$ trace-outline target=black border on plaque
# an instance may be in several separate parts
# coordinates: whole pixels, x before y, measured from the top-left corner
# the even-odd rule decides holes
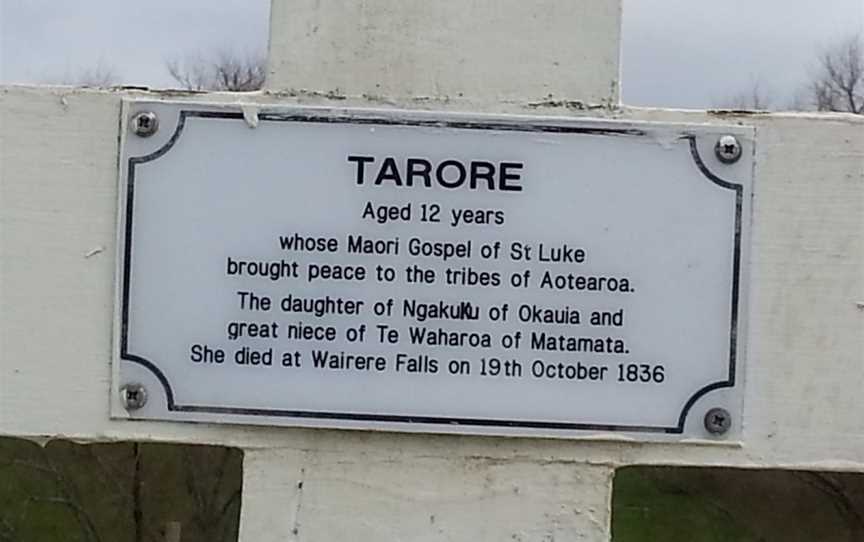
[[[682,434],[688,413],[697,400],[711,391],[735,386],[738,345],[739,295],[741,260],[743,186],[723,180],[709,170],[699,154],[694,134],[683,132],[678,139],[689,141],[690,154],[699,171],[716,186],[735,191],[736,204],[733,256],[733,271],[728,374],[726,380],[713,382],[697,390],[682,407],[676,426],[647,426],[478,418],[315,411],[224,407],[179,404],[175,401],[173,389],[165,374],[151,361],[128,351],[128,324],[134,206],[135,166],[155,160],[167,153],[179,139],[188,117],[215,119],[244,120],[244,113],[227,111],[181,110],[175,131],[164,145],[151,154],[128,158],[126,189],[124,247],[122,270],[120,358],[140,365],[152,372],[164,387],[168,411],[179,412],[280,417],[290,418],[485,427],[503,427],[537,429]],[[325,112],[263,113],[258,114],[258,121],[427,127],[440,128],[613,136],[647,136],[647,131],[638,128],[584,127],[548,122],[513,122],[489,120],[443,120],[403,118],[359,113],[333,115]]]

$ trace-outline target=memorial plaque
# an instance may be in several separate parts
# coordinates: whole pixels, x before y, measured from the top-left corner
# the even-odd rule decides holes
[[[140,390],[134,401],[113,401],[113,416],[148,419],[396,430],[558,436],[600,436],[618,433],[641,439],[737,438],[741,424],[746,305],[746,270],[754,143],[751,127],[416,112],[127,101],[122,112],[117,310],[114,391]],[[722,136],[740,145],[740,159],[714,149]],[[705,413],[720,408],[726,428],[712,432]]]

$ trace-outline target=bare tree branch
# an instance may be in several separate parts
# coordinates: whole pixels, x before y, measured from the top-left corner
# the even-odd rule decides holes
[[[715,107],[726,109],[756,111],[762,111],[772,109],[775,100],[771,92],[764,88],[762,84],[758,80],[752,82],[748,88],[736,94],[724,98],[715,102]]]
[[[11,541],[15,540],[15,536],[16,530],[12,524],[4,517],[0,517],[0,540],[5,541]]]
[[[132,500],[133,508],[132,512],[134,527],[134,542],[143,542],[144,536],[143,515],[143,510],[141,494],[143,479],[143,464],[142,452],[140,448],[140,443],[133,443],[134,464],[132,488]]]
[[[119,77],[112,67],[103,67],[101,68],[97,66],[96,68],[86,69],[79,74],[74,82],[78,86],[102,88],[109,87],[119,82]]]
[[[858,34],[846,38],[820,53],[818,59],[818,66],[808,87],[812,103],[819,111],[837,111],[864,114],[864,34]]]
[[[222,535],[223,540],[227,541],[236,539],[231,529],[231,521],[226,522],[225,519],[232,508],[235,505],[239,506],[242,498],[241,490],[238,489],[233,492],[223,505],[220,511],[219,519],[219,523],[223,524]]]
[[[841,480],[830,473],[813,472],[792,473],[804,483],[826,495],[838,513],[845,518],[850,529],[850,542],[857,542],[864,533],[864,510],[859,510],[852,496],[846,491],[846,487]]]
[[[182,60],[174,59],[166,60],[165,65],[170,76],[184,89],[198,91],[210,90],[223,91],[252,91],[260,89],[263,85],[266,73],[266,62],[263,54],[240,55],[236,53],[222,52],[212,55],[205,56],[200,54],[186,56]]]
[[[28,497],[27,504],[36,503],[56,504],[68,508],[74,512],[79,521],[86,529],[88,538],[97,542],[101,542],[101,538],[91,517],[83,508],[68,498],[58,497]]]
[[[38,447],[38,454],[43,460],[42,464],[29,460],[16,459],[0,464],[0,468],[23,467],[47,476],[51,479],[59,497],[46,497],[30,496],[25,501],[19,517],[19,524],[27,516],[30,506],[34,503],[41,503],[61,505],[67,507],[74,513],[76,520],[89,539],[95,542],[101,542],[101,538],[94,522],[88,511],[78,504],[80,499],[73,484],[58,467],[44,448]],[[5,518],[1,518],[4,533],[0,533],[5,538],[7,532],[14,534],[14,529],[9,521]]]
[[[82,527],[85,527],[91,538],[97,542],[101,542],[101,538],[89,513],[84,508],[77,504],[81,502],[81,499],[74,484],[69,480],[54,461],[46,449],[40,447],[41,454],[50,469],[55,473],[57,490],[62,497],[54,499],[49,499],[48,502],[55,502],[66,505],[75,511],[77,520]]]
[[[45,82],[92,88],[106,88],[121,83],[121,77],[114,66],[100,60],[95,65],[81,68],[71,75],[67,72],[64,76],[48,76]]]

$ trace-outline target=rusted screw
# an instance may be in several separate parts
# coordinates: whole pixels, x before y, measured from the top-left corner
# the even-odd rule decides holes
[[[706,430],[713,435],[721,435],[726,433],[731,427],[731,414],[725,408],[712,408],[705,414],[704,423]]]
[[[150,111],[141,111],[134,114],[131,119],[131,130],[137,135],[141,137],[148,137],[153,135],[157,131],[159,122],[156,114]]]
[[[137,410],[143,407],[147,401],[147,394],[146,389],[141,383],[130,383],[120,387],[120,395],[122,403],[127,410]]]
[[[742,149],[740,144],[736,137],[732,135],[724,135],[719,137],[715,145],[715,154],[720,161],[726,164],[731,164],[737,162],[740,158],[742,153]]]

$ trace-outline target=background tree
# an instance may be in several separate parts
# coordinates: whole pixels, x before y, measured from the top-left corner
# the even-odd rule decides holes
[[[786,104],[778,107],[775,93],[767,91],[758,81],[751,82],[749,88],[714,102],[716,107],[740,110],[770,110],[775,109],[831,111],[864,114],[864,33],[847,37],[824,49],[816,55],[815,67],[810,70],[809,81],[792,92]]]
[[[92,87],[99,87],[103,88],[118,84],[121,79],[114,68],[106,65],[97,65],[96,67],[82,71],[77,77],[73,79],[73,83],[79,86]]]
[[[187,56],[180,60],[175,59],[166,61],[165,65],[171,77],[184,89],[199,91],[207,90],[226,91],[252,91],[260,89],[263,85],[266,74],[266,62],[264,54],[259,53],[255,54],[243,55],[227,52],[222,52],[208,57],[200,54]]]
[[[736,94],[715,101],[715,107],[723,109],[742,110],[755,110],[762,111],[772,109],[775,101],[771,92],[765,89],[759,81],[752,81],[750,87]]]
[[[79,69],[72,74],[67,71],[64,75],[51,75],[45,78],[44,82],[50,84],[58,83],[59,84],[82,87],[105,88],[120,84],[122,79],[115,67],[101,60],[91,66]]]
[[[818,56],[818,67],[812,75],[812,80],[807,88],[811,103],[818,111],[834,111],[864,114],[864,38],[864,34],[850,36],[823,50]]]
[[[84,445],[60,440],[51,441],[46,446],[19,439],[0,437],[0,542],[231,542],[237,540],[242,480],[242,451],[225,447],[126,442]]]

